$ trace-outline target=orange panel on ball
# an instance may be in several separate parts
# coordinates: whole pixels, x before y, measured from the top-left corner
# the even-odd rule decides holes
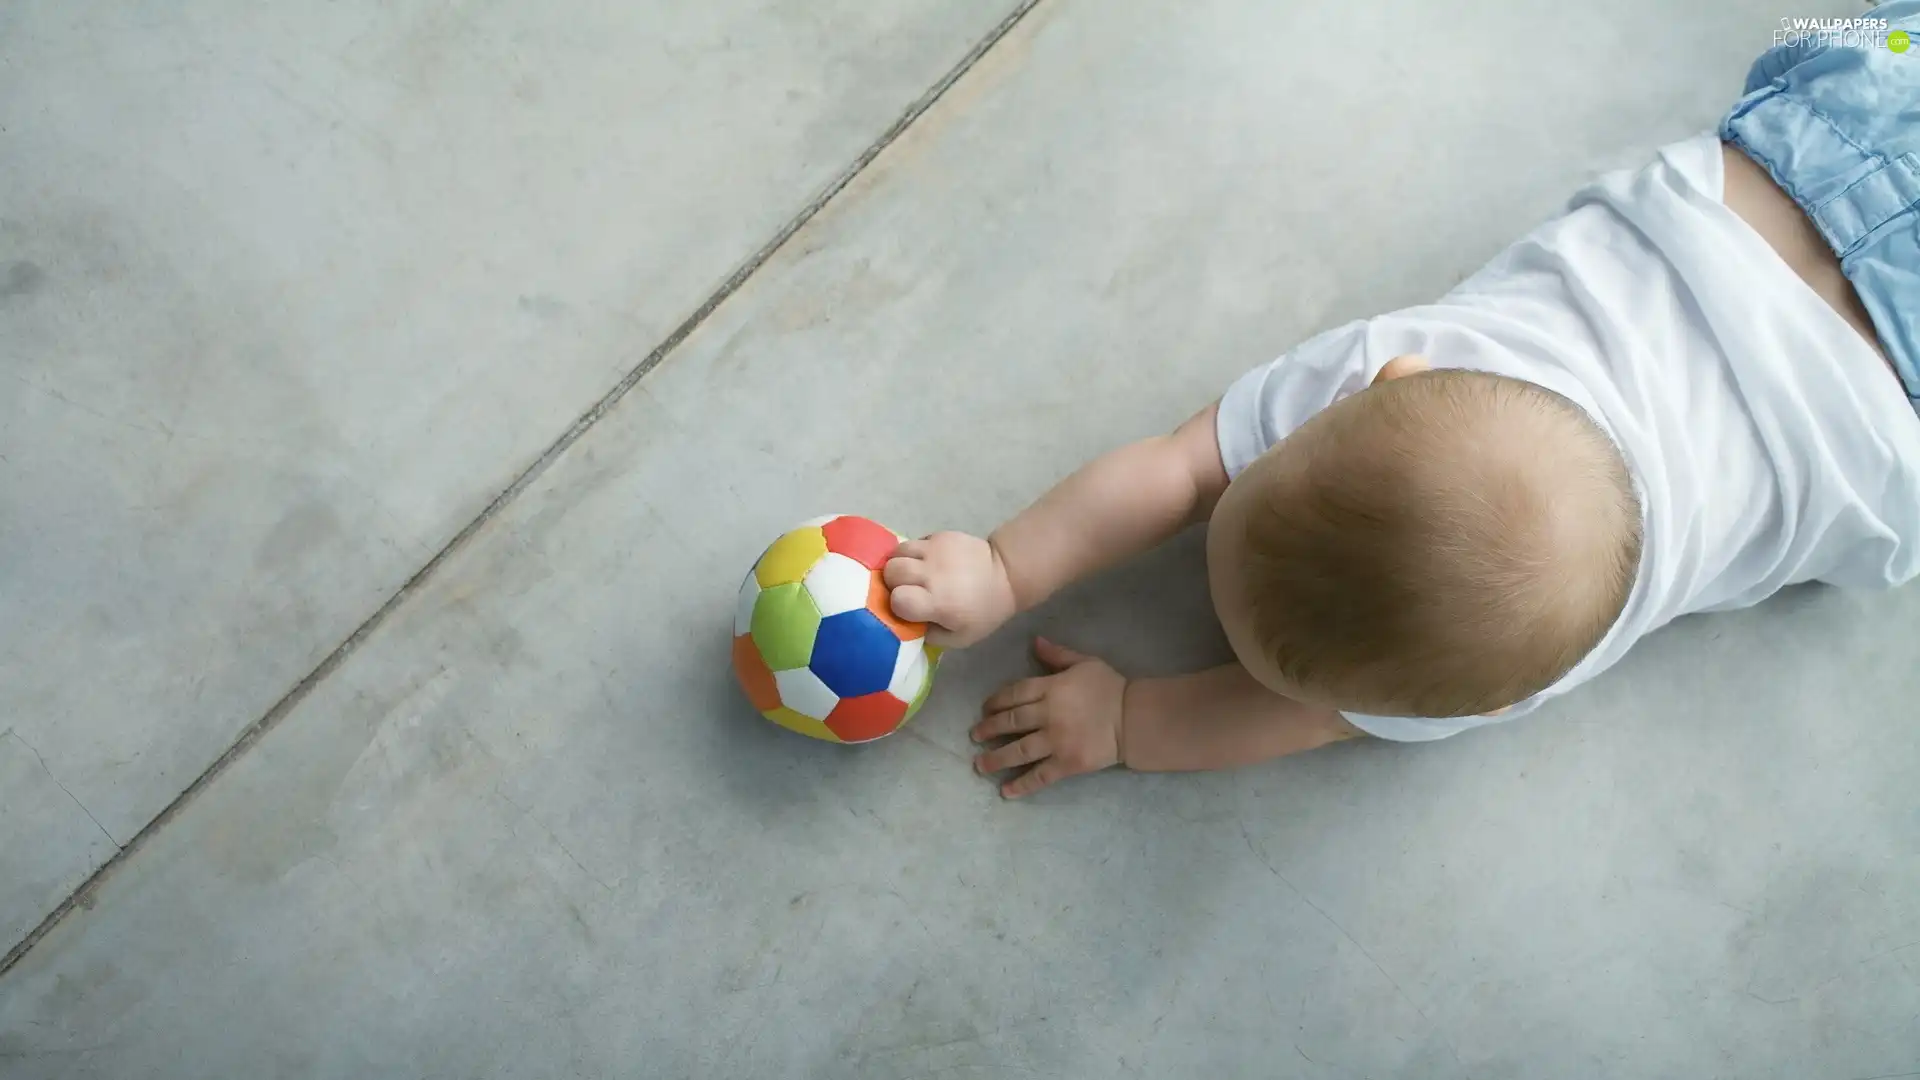
[[[738,679],[749,700],[757,711],[764,713],[779,707],[781,700],[774,676],[763,660],[750,635],[741,635],[734,638],[732,649],[733,665]]]
[[[822,527],[828,551],[845,555],[874,570],[880,570],[899,544],[899,540],[893,532],[868,519],[851,516],[842,516],[831,521]]]
[[[925,623],[902,620],[895,616],[889,603],[889,592],[879,571],[875,571],[872,576],[866,607],[884,623],[892,629],[902,641],[918,639],[926,635],[927,627]]]
[[[824,722],[829,730],[847,742],[860,742],[879,738],[895,730],[905,717],[908,703],[883,691],[840,701]]]

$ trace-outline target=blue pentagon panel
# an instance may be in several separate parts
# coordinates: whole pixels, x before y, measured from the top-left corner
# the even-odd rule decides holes
[[[808,667],[840,698],[854,697],[886,690],[893,675],[900,643],[893,631],[868,609],[860,608],[821,619]]]

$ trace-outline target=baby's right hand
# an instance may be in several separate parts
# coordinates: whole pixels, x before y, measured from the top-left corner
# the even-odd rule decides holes
[[[886,564],[883,573],[893,611],[899,618],[930,623],[928,643],[944,647],[966,647],[986,637],[1016,613],[1017,603],[1007,573],[996,549],[986,540],[959,532],[943,532],[902,544]]]

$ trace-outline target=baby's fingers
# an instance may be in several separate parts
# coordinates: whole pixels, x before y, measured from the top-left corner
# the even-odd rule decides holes
[[[938,649],[952,649],[963,648],[972,642],[965,636],[949,630],[940,624],[937,619],[919,620],[929,623],[925,641],[927,646]]]
[[[931,579],[931,573],[925,561],[920,558],[896,554],[885,563],[882,573],[884,583],[890,588],[896,588],[907,585],[925,586]]]
[[[1095,659],[1088,655],[1058,644],[1044,637],[1036,637],[1034,641],[1034,650],[1037,657],[1047,666],[1058,671]]]
[[[930,591],[921,584],[905,584],[893,588],[889,594],[888,603],[894,615],[898,618],[914,622],[936,622],[937,605]]]
[[[994,773],[1023,766],[1047,758],[1051,752],[1045,732],[1036,732],[1014,742],[979,755],[975,760],[976,769],[982,773]]]
[[[1057,758],[1049,757],[1023,774],[1002,785],[1001,790],[1003,797],[1013,799],[1034,793],[1070,775],[1066,769],[1060,765]]]
[[[1030,703],[1009,710],[994,712],[973,727],[971,734],[975,742],[985,742],[992,739],[1038,731],[1045,723],[1038,704]]]
[[[1027,678],[1004,686],[986,699],[982,708],[984,714],[1001,713],[1041,701],[1045,697],[1049,684],[1048,678]]]

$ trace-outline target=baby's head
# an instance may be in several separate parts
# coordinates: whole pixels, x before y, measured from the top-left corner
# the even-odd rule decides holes
[[[1640,511],[1627,465],[1609,437],[1573,402],[1534,384],[1484,373],[1429,370],[1424,360],[1411,355],[1393,360],[1369,389],[1321,411],[1232,482],[1212,518],[1208,560],[1214,603],[1236,654],[1261,683],[1296,700],[1372,715],[1458,717],[1499,711],[1553,684],[1601,641],[1626,604],[1638,567],[1642,538]]]

